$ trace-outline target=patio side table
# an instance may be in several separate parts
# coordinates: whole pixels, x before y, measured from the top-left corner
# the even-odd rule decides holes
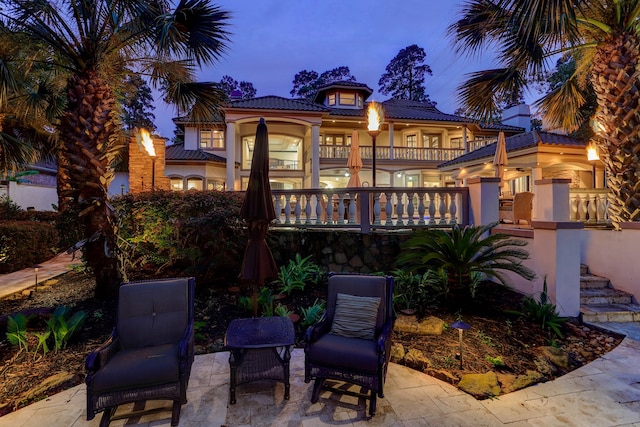
[[[230,352],[229,360],[230,368],[230,404],[236,404],[236,385],[259,380],[271,380],[283,382],[285,387],[284,399],[288,400],[290,396],[289,365],[292,350],[295,340],[295,333],[292,321],[287,317],[269,317],[235,319],[229,323],[225,337],[225,346]]]

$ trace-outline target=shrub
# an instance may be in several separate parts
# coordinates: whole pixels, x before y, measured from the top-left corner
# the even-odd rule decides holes
[[[280,292],[289,295],[296,290],[304,291],[306,284],[317,283],[320,273],[319,266],[311,260],[311,255],[304,258],[302,258],[300,254],[296,254],[295,259],[289,260],[288,264],[280,267],[278,276],[274,283],[280,286]]]
[[[543,330],[555,333],[558,337],[562,337],[561,326],[567,319],[560,317],[557,311],[556,305],[551,303],[548,297],[546,275],[543,284],[543,290],[540,295],[539,300],[537,300],[532,296],[525,297],[522,302],[521,307],[521,311],[511,311],[513,313],[524,316],[533,322],[539,324]]]
[[[448,278],[448,285],[446,295],[449,299],[461,302],[474,298],[477,286],[480,282],[479,277],[496,278],[503,286],[508,284],[502,271],[511,271],[530,281],[536,274],[521,262],[529,258],[528,252],[520,247],[527,245],[524,241],[512,238],[508,234],[499,233],[491,234],[491,230],[498,224],[496,223],[480,226],[467,226],[462,229],[455,224],[450,231],[439,229],[428,229],[415,232],[401,247],[398,263],[413,272],[424,272],[431,269],[445,271]]]
[[[21,208],[14,202],[10,198],[3,194],[0,198],[0,220],[15,220],[19,218],[21,214]]]
[[[4,261],[0,261],[0,273],[6,273],[26,268],[45,261],[56,255],[59,241],[57,232],[54,226],[50,224],[42,222],[24,221],[7,221],[0,223],[0,251],[3,255]]]
[[[235,280],[239,271],[243,253],[247,242],[244,224],[239,215],[242,199],[242,194],[213,191],[195,191],[181,192],[155,191],[116,197],[113,201],[120,218],[119,236],[126,242],[133,245],[127,262],[137,271],[144,269],[148,276],[163,275],[168,271],[194,275],[199,279],[198,284],[213,278],[223,281]]]

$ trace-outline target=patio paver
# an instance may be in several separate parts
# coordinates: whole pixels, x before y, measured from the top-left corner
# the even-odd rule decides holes
[[[304,383],[304,353],[302,349],[294,349],[291,364],[291,400],[283,400],[283,385],[270,382],[259,382],[238,386],[236,405],[228,405],[229,371],[227,351],[196,356],[188,391],[189,402],[182,409],[180,426],[222,426],[231,427],[254,426],[298,426],[307,427],[331,425],[352,426],[545,426],[640,426],[640,342],[626,338],[618,347],[603,357],[558,379],[492,399],[478,401],[449,384],[397,364],[389,364],[385,397],[379,400],[377,416],[368,418],[364,399],[324,391],[316,405],[310,402],[312,385]],[[99,416],[90,422],[85,419],[85,385],[80,385],[0,418],[0,426],[90,427],[99,425]],[[134,418],[114,420],[110,426],[170,426],[170,402],[150,402],[144,409],[161,408],[158,412]],[[125,405],[117,414],[130,412],[133,405]]]

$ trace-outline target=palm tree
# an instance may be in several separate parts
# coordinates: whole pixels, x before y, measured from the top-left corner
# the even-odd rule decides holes
[[[592,120],[595,133],[594,141],[599,147],[607,173],[607,184],[612,193],[609,215],[615,227],[619,228],[620,222],[640,220],[640,0],[573,1],[569,0],[468,0],[464,5],[459,19],[449,27],[457,51],[475,54],[488,46],[498,46],[501,68],[470,73],[468,80],[460,86],[460,97],[467,111],[472,111],[480,118],[489,117],[496,109],[495,98],[527,87],[529,77],[545,71],[550,56],[560,53],[571,53],[576,60],[576,71],[565,83],[538,101],[537,106],[552,125],[561,126],[568,131],[574,130],[584,119],[580,114],[580,107],[586,102],[584,91],[589,81],[597,97],[597,108]]]
[[[117,153],[119,128],[117,107],[114,93],[122,83],[124,73],[129,69],[146,76],[154,87],[163,91],[165,101],[176,105],[180,112],[190,111],[193,120],[203,120],[216,113],[225,96],[213,83],[195,82],[195,73],[199,67],[215,63],[224,50],[229,37],[226,29],[228,14],[207,0],[180,0],[171,11],[169,2],[162,0],[60,0],[55,2],[38,0],[2,0],[3,32],[9,36],[29,40],[27,44],[47,53],[46,62],[51,69],[65,75],[66,108],[56,128],[61,144],[58,160],[59,173],[58,186],[59,197],[69,202],[70,211],[76,211],[84,226],[83,255],[96,276],[96,296],[103,297],[116,291],[121,277],[117,262],[116,213],[109,202],[108,188],[113,176],[112,162]],[[33,63],[38,56],[25,55],[25,61]]]

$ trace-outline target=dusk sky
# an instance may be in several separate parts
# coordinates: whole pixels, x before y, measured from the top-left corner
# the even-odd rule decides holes
[[[216,4],[232,13],[229,29],[231,33],[228,50],[216,65],[199,73],[200,81],[219,81],[223,75],[229,75],[238,81],[252,82],[259,96],[274,95],[290,97],[294,75],[301,70],[313,70],[319,73],[341,66],[348,66],[358,82],[365,83],[375,91],[370,100],[382,101],[389,97],[378,94],[378,81],[388,64],[401,49],[415,43],[426,51],[425,63],[431,67],[434,75],[425,77],[426,92],[441,111],[452,114],[457,107],[455,89],[467,72],[493,67],[491,54],[480,58],[456,57],[446,30],[456,17],[463,1],[407,0],[392,1],[379,0],[212,0]],[[172,138],[174,126],[170,119],[178,114],[171,107],[158,105],[154,112],[159,133],[164,137]]]

